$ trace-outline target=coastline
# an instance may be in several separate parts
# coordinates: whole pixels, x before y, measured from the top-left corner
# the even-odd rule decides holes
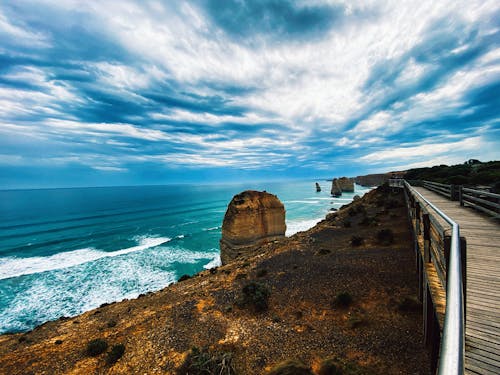
[[[407,219],[403,206],[388,208],[375,190],[317,224],[313,228],[263,247],[260,254],[252,258],[244,258],[214,270],[203,271],[188,280],[173,284],[157,292],[144,295],[137,299],[105,305],[76,317],[46,323],[27,333],[0,336],[0,367],[16,374],[28,363],[37,372],[54,365],[58,372],[85,373],[104,370],[119,374],[133,371],[173,373],[182,363],[192,346],[205,347],[211,352],[223,350],[232,353],[234,364],[242,373],[264,373],[281,360],[298,358],[312,366],[328,357],[336,356],[376,373],[394,374],[422,368],[428,359],[425,350],[418,345],[421,334],[416,311],[405,312],[397,309],[401,299],[412,297],[416,293],[413,281],[411,243],[404,225],[396,224]],[[250,311],[235,304],[242,287],[252,280],[266,285],[270,291],[269,309],[262,313]],[[99,337],[106,339],[110,344],[123,343],[126,347],[124,357],[110,368],[101,357],[86,357],[85,346],[88,341]],[[395,243],[385,246],[373,239],[379,228],[395,228]],[[332,305],[336,295],[346,289],[353,297],[353,304],[343,309]],[[354,235],[363,236],[364,245],[353,247],[351,241]],[[366,217],[374,218],[373,224],[362,224]],[[354,212],[353,208],[364,206],[365,212]],[[402,359],[395,362],[388,358]]]

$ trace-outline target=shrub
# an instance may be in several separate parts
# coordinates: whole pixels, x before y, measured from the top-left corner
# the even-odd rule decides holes
[[[176,375],[200,375],[213,374],[234,375],[235,373],[232,362],[233,360],[231,352],[210,352],[206,349],[198,349],[197,347],[193,347],[180,367],[176,371]]]
[[[256,276],[259,277],[263,277],[267,275],[268,271],[265,269],[261,269],[257,271]]]
[[[338,293],[333,302],[334,306],[339,307],[348,307],[352,302],[352,295],[351,297],[350,293],[343,291],[345,292],[342,292]]]
[[[181,282],[189,279],[192,277],[189,275],[185,274],[181,276],[178,280],[178,282]]]
[[[108,354],[106,360],[107,364],[111,365],[117,362],[123,355],[125,351],[125,346],[122,344],[117,344],[112,347],[110,352]]]
[[[377,232],[377,239],[380,244],[385,245],[389,245],[393,243],[394,241],[394,234],[392,230],[390,229],[383,229]]]
[[[245,285],[242,289],[242,296],[238,303],[241,307],[248,306],[252,307],[256,312],[266,311],[268,307],[268,300],[270,292],[266,286],[262,284],[254,282],[249,282],[251,283]]]
[[[422,307],[421,303],[414,298],[410,297],[404,297],[398,304],[398,310],[404,312],[415,312],[420,311]]]
[[[117,324],[118,323],[114,320],[109,320],[107,324],[107,327],[110,328],[115,327]]]
[[[351,245],[355,247],[359,246],[363,244],[364,244],[364,239],[363,237],[354,235],[354,236],[351,237]]]
[[[288,360],[278,364],[272,368],[268,375],[313,375],[313,374],[310,368],[301,362],[297,360]]]
[[[315,254],[320,255],[326,255],[332,252],[331,251],[331,250],[323,248],[322,248]]]
[[[330,358],[325,360],[321,363],[320,368],[318,372],[318,375],[342,375],[344,374],[343,370],[343,366],[338,360],[333,358]]]
[[[103,353],[107,350],[108,346],[108,344],[105,340],[101,339],[94,339],[90,341],[89,341],[87,345],[86,352],[88,356],[97,356]]]
[[[343,226],[346,228],[350,228],[351,226],[351,222],[348,220],[344,220],[343,222]]]

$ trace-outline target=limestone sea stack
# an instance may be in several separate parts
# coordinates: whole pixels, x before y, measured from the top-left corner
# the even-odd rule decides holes
[[[342,190],[338,182],[338,179],[334,178],[332,181],[331,195],[335,197],[338,197],[342,195]]]
[[[342,177],[338,179],[338,183],[343,193],[344,192],[354,192],[354,179],[346,177]]]
[[[284,206],[277,196],[264,191],[262,192],[248,190],[234,196],[228,207],[223,221],[222,230],[222,237],[220,241],[221,257],[222,264],[227,264],[240,255],[255,253],[262,244],[284,237],[286,229],[285,218],[285,210]]]
[[[316,182],[315,184],[316,186],[316,192],[321,192],[321,188],[319,184],[319,183]]]

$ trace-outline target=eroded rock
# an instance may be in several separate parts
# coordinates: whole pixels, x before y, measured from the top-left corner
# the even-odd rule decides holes
[[[222,228],[222,237],[220,241],[221,257],[222,264],[226,264],[240,255],[256,252],[262,244],[284,237],[286,229],[285,218],[285,207],[275,195],[264,192],[254,191],[248,190],[234,196],[229,205],[224,218]]]

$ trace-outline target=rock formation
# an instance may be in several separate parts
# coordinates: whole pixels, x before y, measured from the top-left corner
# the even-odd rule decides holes
[[[342,190],[338,182],[338,179],[334,178],[332,182],[331,195],[335,197],[338,197],[342,195]]]
[[[316,182],[316,192],[321,192],[321,188],[319,184],[319,183]]]
[[[226,264],[240,255],[246,253],[253,253],[263,244],[284,237],[286,229],[285,218],[285,211],[284,206],[276,196],[265,192],[252,191],[248,190],[234,196],[229,205],[224,218],[222,228],[222,237],[220,241],[221,257],[222,264]]]
[[[346,177],[342,177],[338,179],[338,183],[343,193],[344,192],[354,192],[354,179]]]
[[[365,186],[379,186],[383,184],[391,177],[389,173],[384,173],[386,174],[373,174],[361,176],[358,176],[355,178],[355,182],[360,185]]]

